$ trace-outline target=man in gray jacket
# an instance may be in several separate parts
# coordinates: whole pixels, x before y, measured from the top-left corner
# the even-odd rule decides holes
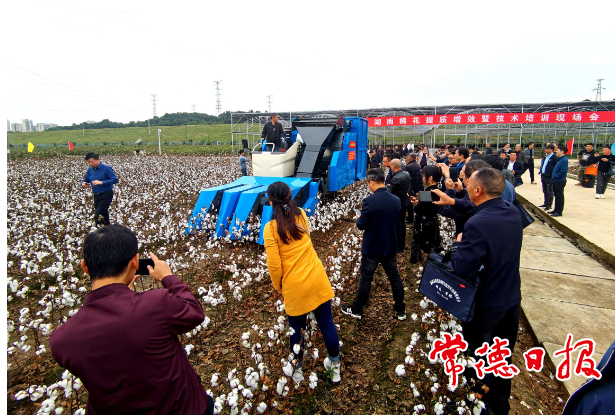
[[[524,151],[526,160],[524,166],[524,172],[529,169],[530,173],[531,183],[533,184],[537,184],[534,179],[534,146],[535,146],[534,142],[529,142],[527,147]]]

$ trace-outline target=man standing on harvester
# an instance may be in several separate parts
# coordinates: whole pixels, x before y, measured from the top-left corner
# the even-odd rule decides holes
[[[262,140],[266,138],[266,142],[274,144],[273,151],[280,151],[283,147],[284,129],[281,123],[278,122],[279,118],[279,114],[272,114],[271,121],[267,122],[264,126],[261,136]],[[268,145],[266,150],[271,152],[271,145]]]

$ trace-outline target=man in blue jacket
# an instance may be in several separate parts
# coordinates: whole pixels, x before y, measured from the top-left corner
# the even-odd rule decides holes
[[[395,303],[394,307],[398,320],[406,320],[403,284],[398,270],[396,255],[399,249],[396,233],[402,207],[400,199],[387,190],[384,183],[384,174],[381,169],[372,169],[367,172],[366,178],[369,189],[374,193],[363,200],[360,215],[357,215],[357,228],[364,231],[362,246],[362,252],[359,287],[352,305],[342,305],[342,313],[361,320],[364,307],[368,300],[374,273],[379,264],[381,264],[390,282]]]
[[[97,153],[89,153],[84,157],[89,166],[82,184],[82,188],[91,188],[94,196],[94,206],[95,212],[94,216],[95,226],[104,225],[109,225],[110,223],[108,210],[113,198],[113,184],[118,183],[118,179],[111,167],[101,162]]]
[[[453,245],[452,259],[456,275],[470,281],[478,279],[479,285],[475,300],[475,309],[473,319],[467,323],[462,323],[464,339],[468,342],[468,353],[476,359],[481,359],[473,352],[486,342],[491,346],[495,337],[508,340],[511,353],[514,348],[519,327],[520,305],[521,298],[519,269],[523,230],[520,216],[516,207],[505,202],[500,196],[505,188],[505,180],[502,173],[492,168],[483,167],[474,172],[469,180],[467,191],[471,202],[476,205],[457,240]],[[490,388],[484,400],[496,415],[507,414],[510,409],[509,399],[511,390],[511,380],[487,374],[482,381]],[[475,379],[474,370],[467,368],[465,376]]]
[[[566,156],[566,147],[559,147],[556,151],[557,160],[551,176],[552,183],[555,202],[554,209],[548,213],[552,215],[550,216],[557,217],[562,216],[564,205],[564,190],[567,181],[568,165],[568,159]]]
[[[556,156],[554,153],[555,147],[551,144],[547,144],[545,147],[545,157],[541,160],[541,164],[539,174],[541,175],[542,189],[544,197],[544,203],[540,207],[546,210],[551,209],[553,198],[553,185],[551,179],[552,173],[556,163]]]

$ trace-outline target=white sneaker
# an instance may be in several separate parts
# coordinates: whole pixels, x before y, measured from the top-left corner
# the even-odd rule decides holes
[[[602,194],[600,195],[601,199],[606,199],[606,198],[605,194]]]
[[[330,374],[332,382],[337,383],[341,381],[341,374],[340,363],[332,363],[329,358],[328,356],[324,361],[324,366],[325,368]]]
[[[600,195],[598,194],[596,194],[595,198],[598,199],[600,199]]]
[[[301,383],[304,379],[304,374],[303,376],[302,368],[296,368],[292,375],[293,380],[297,385]]]

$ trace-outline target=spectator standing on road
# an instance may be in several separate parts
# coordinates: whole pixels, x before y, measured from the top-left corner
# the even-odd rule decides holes
[[[110,225],[109,213],[108,209],[113,199],[113,185],[118,183],[118,179],[111,167],[101,162],[98,154],[90,152],[84,157],[89,166],[82,184],[82,188],[91,188],[94,196],[94,218],[95,226]]]
[[[340,372],[339,343],[337,332],[332,316],[330,300],[335,296],[324,268],[314,249],[310,236],[308,219],[304,211],[296,206],[289,186],[282,182],[274,182],[267,188],[267,195],[273,210],[272,220],[264,227],[264,243],[267,255],[267,265],[273,285],[278,295],[283,295],[286,312],[289,318],[289,325],[294,331],[290,338],[291,352],[295,353],[294,346],[300,344],[300,349],[292,378],[298,385],[304,378],[302,370],[303,346],[302,330],[306,329],[307,314],[313,312],[327,348],[328,356],[324,363],[325,367],[333,371],[333,383],[341,380]]]
[[[438,220],[438,207],[430,202],[420,202],[417,197],[410,198],[414,206],[415,216],[410,263],[425,262],[429,254],[439,249],[441,244]],[[423,181],[426,191],[430,191],[436,189],[442,177],[442,173],[440,167],[436,166],[427,166],[423,171]]]
[[[541,160],[540,172],[542,185],[542,189],[544,197],[544,203],[540,207],[546,210],[550,210],[553,200],[553,186],[551,178],[553,170],[555,166],[557,157],[554,153],[555,147],[551,144],[545,145],[545,157]]]
[[[591,163],[594,159],[594,147],[592,143],[587,143],[585,148],[578,152],[577,158],[579,166],[578,169],[578,174],[579,182],[575,185],[582,186],[584,178],[585,173],[587,168]]]
[[[394,310],[399,320],[406,320],[403,284],[398,270],[396,254],[399,250],[396,235],[397,224],[400,218],[401,206],[401,201],[386,189],[384,183],[384,173],[379,169],[372,169],[367,172],[366,178],[368,189],[374,193],[363,200],[360,217],[357,215],[357,228],[364,231],[363,237],[359,287],[352,305],[344,305],[340,308],[344,314],[360,319],[363,314],[363,308],[368,300],[374,274],[379,264],[381,264],[389,280],[391,287],[395,304]]]
[[[83,248],[84,258],[80,264],[84,272],[90,276],[92,290],[86,297],[80,310],[50,335],[51,354],[61,366],[80,379],[89,392],[86,410],[87,414],[213,414],[214,404],[201,385],[198,377],[189,362],[178,336],[194,329],[204,321],[203,309],[186,284],[173,275],[169,265],[150,253],[155,267],[148,267],[150,276],[164,288],[140,292],[133,291],[139,267],[138,241],[133,232],[123,225],[114,224],[97,229],[86,236]]]
[[[562,216],[564,205],[564,190],[567,181],[568,165],[568,159],[566,156],[566,147],[560,147],[556,152],[557,159],[551,178],[555,202],[553,210],[548,212],[551,216],[556,217]]]
[[[531,184],[538,184],[535,182],[534,175],[534,148],[535,144],[534,142],[530,142],[529,141],[528,146],[524,151],[526,160],[524,167],[524,174],[526,170],[529,170],[530,174]]]
[[[479,282],[473,319],[467,323],[462,323],[464,338],[468,343],[468,354],[478,360],[479,356],[474,355],[474,351],[485,343],[492,344],[495,336],[508,340],[511,353],[514,349],[519,328],[520,306],[521,297],[519,268],[523,229],[520,216],[516,207],[504,202],[500,196],[505,188],[505,181],[501,173],[491,168],[481,168],[470,176],[467,190],[470,199],[476,206],[472,215],[465,224],[463,233],[458,235],[457,242],[453,243],[452,259],[456,275],[469,281],[478,280]],[[508,414],[510,408],[509,399],[511,395],[511,380],[487,374],[482,381],[489,389],[483,400],[495,414]],[[467,368],[464,374],[468,379],[476,380],[474,369]],[[497,232],[491,227],[484,224],[497,224]]]
[[[245,157],[245,153],[243,149],[239,152],[240,169],[241,167],[242,176],[247,176],[247,163],[250,161],[249,158]]]
[[[523,165],[521,161],[517,160],[517,152],[510,152],[510,159],[505,161],[505,169],[509,171],[513,174],[514,178],[514,187],[524,184],[522,180],[521,175],[523,171]]]
[[[285,138],[284,128],[280,122],[279,124],[279,116],[280,115],[276,114],[271,115],[271,120],[266,123],[263,128],[261,136],[261,139],[266,139],[266,143],[272,143],[274,146],[272,151],[279,151],[284,147],[282,147],[284,136]],[[267,150],[270,150],[270,146],[268,146]]]
[[[605,192],[611,176],[610,172],[615,162],[615,157],[612,153],[611,146],[610,148],[606,143],[603,148],[603,155],[600,155],[596,152],[594,156],[593,163],[597,163],[597,174],[596,195],[596,199],[601,198],[606,200]]]
[[[389,191],[400,199],[402,208],[400,212],[400,217],[397,229],[397,236],[399,251],[405,251],[406,229],[405,219],[406,215],[406,206],[411,203],[409,199],[411,190],[411,178],[408,172],[402,169],[401,161],[397,159],[391,160],[391,168],[394,172],[394,176],[389,187]]]

